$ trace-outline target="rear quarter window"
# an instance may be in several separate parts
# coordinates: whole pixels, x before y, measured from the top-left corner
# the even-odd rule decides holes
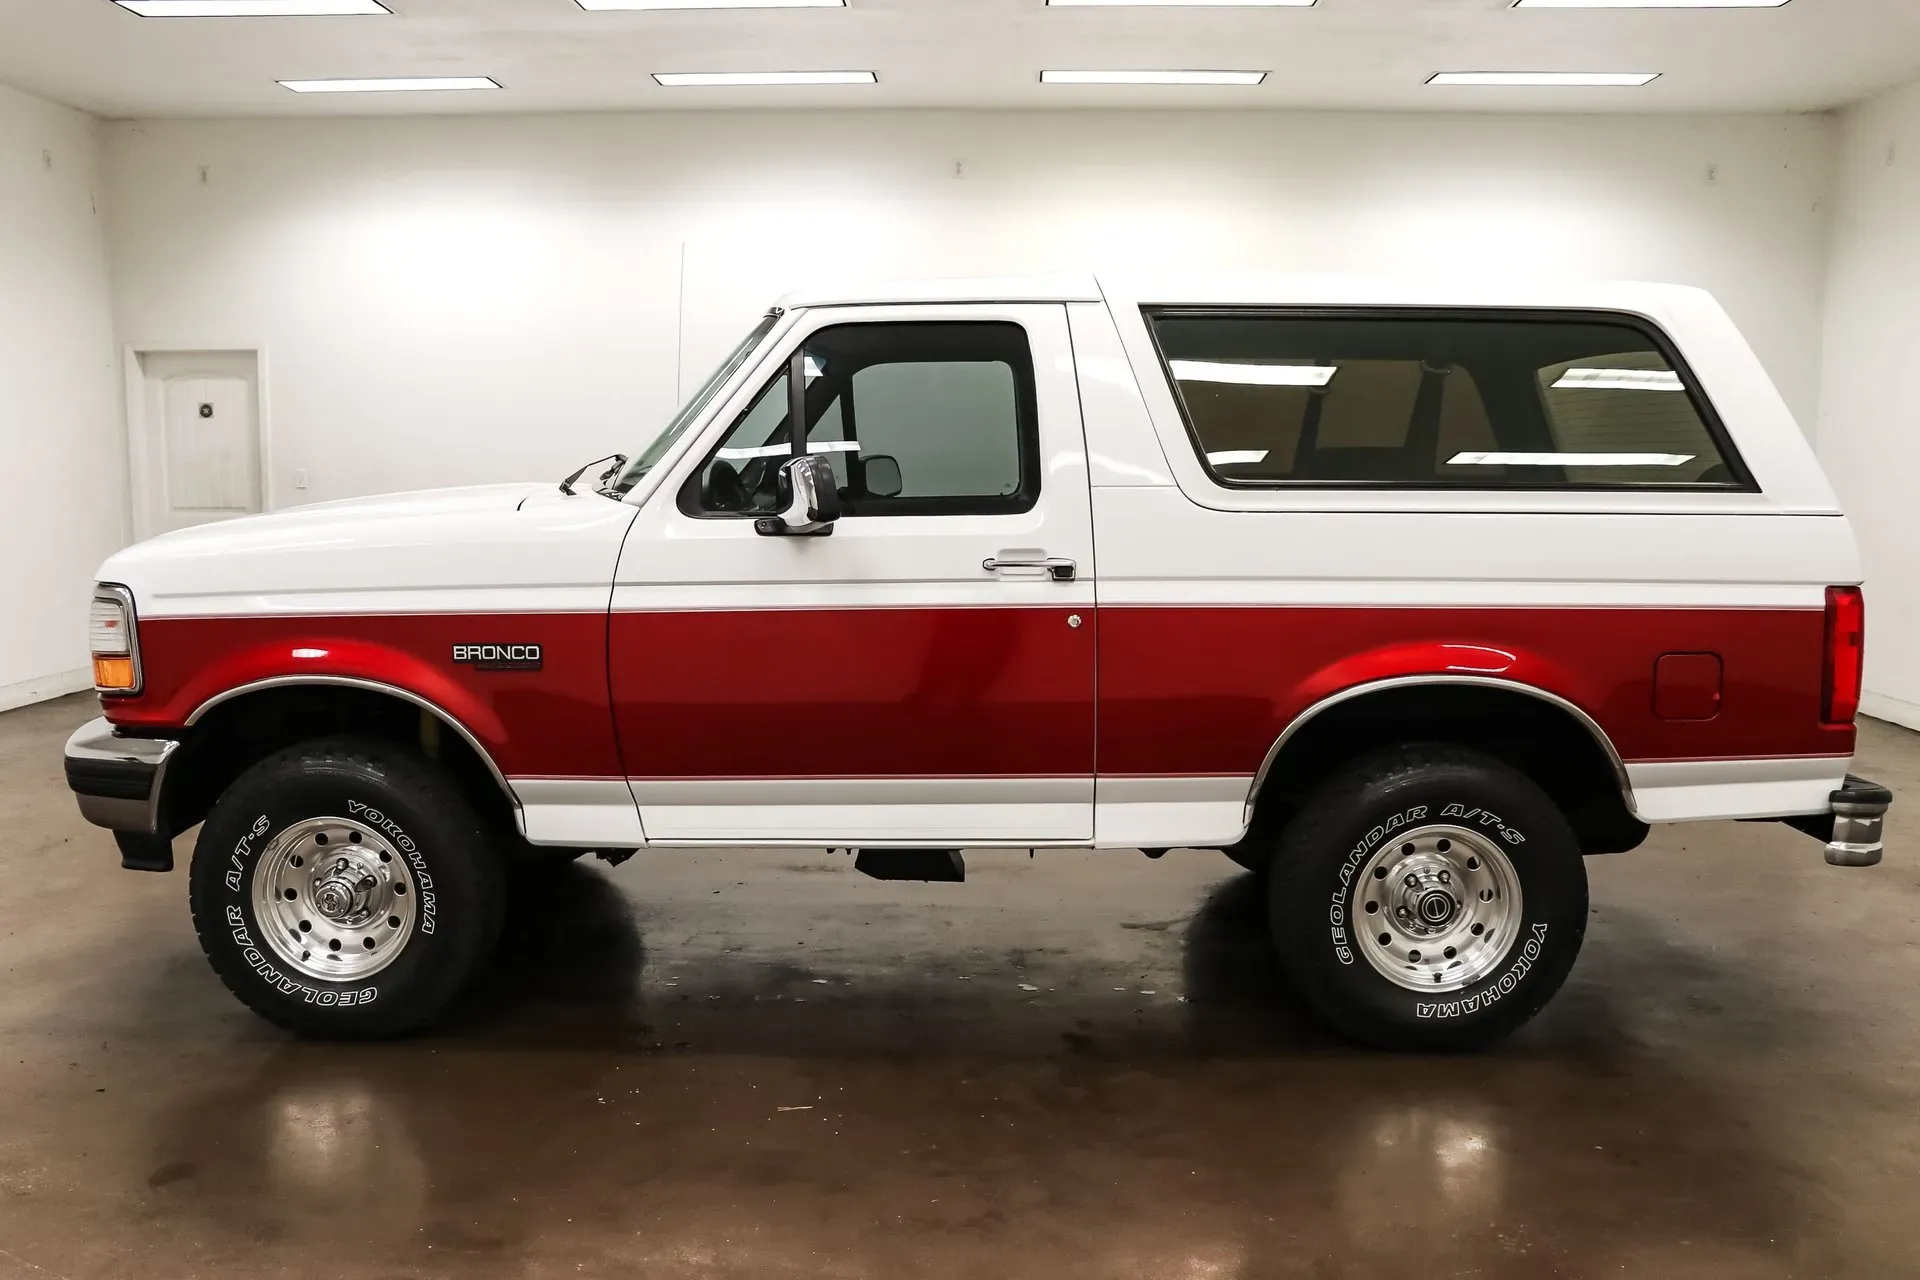
[[[1752,490],[1753,482],[1676,351],[1653,327],[1630,317],[1590,313],[1298,312],[1149,309],[1146,316],[1197,453],[1216,482],[1240,488],[1300,485],[1435,488],[1699,489]]]

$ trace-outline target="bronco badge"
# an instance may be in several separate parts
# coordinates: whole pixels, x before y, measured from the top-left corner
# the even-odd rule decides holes
[[[469,665],[478,670],[540,670],[543,665],[542,647],[537,644],[456,644],[451,647],[453,663]]]

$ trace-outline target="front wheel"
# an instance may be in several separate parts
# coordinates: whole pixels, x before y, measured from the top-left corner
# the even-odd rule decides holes
[[[298,1034],[329,1038],[380,1038],[414,1031],[438,1016],[479,966],[498,930],[503,901],[502,863],[494,838],[455,781],[431,762],[385,744],[329,739],[299,746],[268,758],[242,775],[217,801],[197,841],[190,874],[190,903],[201,946],[227,987],[260,1016]]]
[[[1509,766],[1475,751],[1443,746],[1394,748],[1362,759],[1322,787],[1285,828],[1275,852],[1270,883],[1270,918],[1283,964],[1301,991],[1327,1021],[1355,1040],[1382,1048],[1420,1050],[1479,1048],[1511,1032],[1538,1012],[1566,979],[1583,940],[1589,903],[1579,844],[1564,816],[1536,784]]]

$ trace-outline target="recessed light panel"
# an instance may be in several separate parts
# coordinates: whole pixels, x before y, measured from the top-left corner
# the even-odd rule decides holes
[[[1264,71],[1226,70],[1046,70],[1041,72],[1041,82],[1047,84],[1107,85],[1170,85],[1253,86],[1261,84],[1268,74]]]
[[[1669,9],[1776,8],[1784,6],[1789,0],[1515,0],[1514,7],[1573,9]]]
[[[1644,85],[1659,77],[1657,72],[1446,72],[1434,74],[1427,83],[1434,85],[1516,87],[1635,87]]]
[[[760,72],[655,73],[653,77],[660,85],[667,87],[728,87],[841,85],[877,83],[877,75],[871,71],[774,71]]]
[[[575,0],[581,8],[591,11],[695,10],[706,9],[844,8],[847,0]]]
[[[287,89],[300,93],[406,92],[458,90],[496,90],[502,87],[489,77],[407,77],[401,78],[326,79],[322,80],[283,80],[278,82]]]
[[[122,7],[143,17],[166,18],[344,16],[383,15],[392,12],[377,0],[114,0]]]

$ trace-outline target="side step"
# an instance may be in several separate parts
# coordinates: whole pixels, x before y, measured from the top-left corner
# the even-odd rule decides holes
[[[958,883],[965,881],[965,865],[960,849],[942,849],[885,848],[881,849],[861,849],[856,852],[855,870],[877,879],[897,881],[948,882]]]

